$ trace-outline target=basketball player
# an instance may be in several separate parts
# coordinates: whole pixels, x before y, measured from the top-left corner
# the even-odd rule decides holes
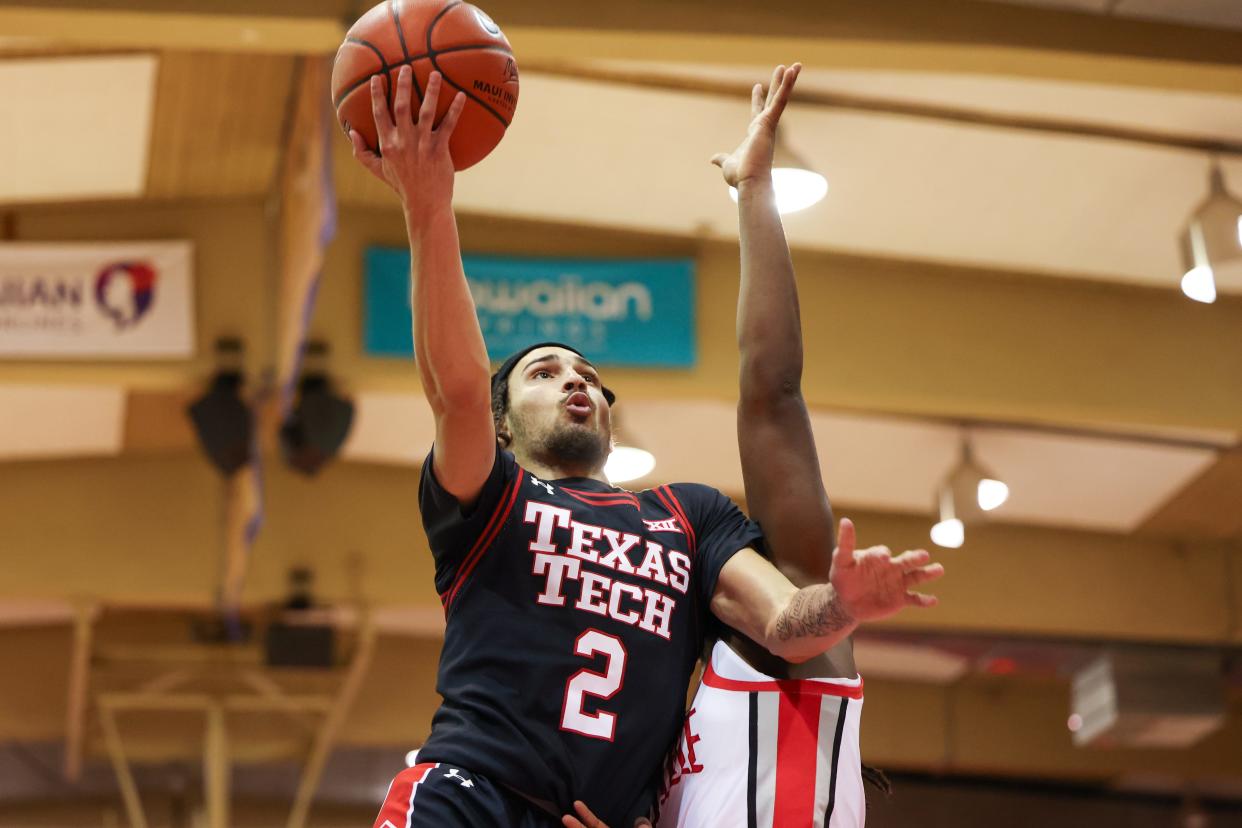
[[[846,638],[823,655],[797,665],[783,661],[731,630],[715,643],[669,768],[657,825],[661,828],[860,828],[865,822],[863,771],[858,742],[864,684],[855,669],[851,642]],[[747,136],[733,153],[714,157],[728,184],[738,189],[742,265],[737,330],[741,359],[738,435],[748,507],[764,529],[767,550],[774,562],[797,584],[828,580],[834,521],[822,481],[808,414],[800,391],[802,355],[798,301],[792,265],[772,190],[771,169],[777,125],[802,66],[776,68],[766,96],[757,84],[752,93],[752,119]],[[853,524],[843,519],[834,568],[848,563],[854,540]],[[608,828],[581,803],[576,803],[578,818],[566,817],[569,828]],[[931,604],[927,597],[917,597],[918,605]]]
[[[401,68],[391,110],[378,77],[370,84],[381,154],[370,153],[357,133],[351,133],[356,157],[400,195],[411,245],[413,334],[419,372],[436,423],[435,446],[423,466],[419,503],[435,562],[435,580],[447,618],[437,686],[443,699],[416,765],[396,777],[375,824],[379,827],[553,826],[576,798],[593,802],[603,819],[625,826],[652,808],[652,772],[682,725],[684,692],[711,616],[753,638],[781,659],[804,661],[842,640],[860,621],[891,614],[912,601],[910,587],[936,576],[922,551],[893,557],[883,550],[866,550],[831,583],[798,588],[755,551],[760,532],[722,493],[704,486],[680,483],[635,494],[610,486],[602,471],[611,443],[610,408],[615,398],[590,362],[566,344],[539,343],[510,356],[489,380],[486,350],[462,267],[451,198],[454,174],[447,143],[464,104],[459,92],[438,130],[431,127],[442,78],[433,72],[415,119],[409,66]]]
[[[858,739],[863,690],[848,637],[821,656],[797,665],[785,662],[732,631],[714,645],[670,771],[669,788],[658,825],[685,828],[860,828],[865,822],[865,802]],[[741,361],[738,435],[748,509],[763,528],[771,559],[797,584],[829,579],[834,519],[824,488],[807,408],[801,395],[802,351],[798,300],[792,263],[774,198],[771,170],[777,125],[802,66],[776,68],[765,99],[759,84],[752,92],[752,120],[746,137],[733,153],[714,157],[727,183],[738,189],[741,259],[737,330]],[[853,546],[853,526],[842,520],[840,550]]]

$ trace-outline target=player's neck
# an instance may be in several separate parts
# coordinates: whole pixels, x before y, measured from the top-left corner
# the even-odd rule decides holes
[[[582,478],[594,480],[611,486],[604,473],[602,465],[596,466],[590,466],[560,463],[551,463],[545,462],[515,448],[514,453],[515,459],[521,467],[537,477],[546,480],[553,480],[565,478]]]

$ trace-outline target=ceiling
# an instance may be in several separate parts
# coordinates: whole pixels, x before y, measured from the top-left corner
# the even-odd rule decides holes
[[[1127,533],[1133,531],[1215,463],[1222,452],[1236,444],[1236,433],[1220,430],[1158,434],[1070,432],[990,425],[966,428],[950,422],[820,410],[812,413],[812,424],[826,482],[836,502],[850,508],[909,514],[932,514],[933,494],[958,461],[962,437],[968,434],[978,459],[1011,487],[1011,499],[989,517],[995,521]],[[0,461],[106,456],[151,449],[127,422],[146,418],[140,399],[130,399],[119,386],[45,385],[1,385],[0,390]],[[619,442],[651,450],[659,464],[649,477],[624,484],[636,490],[660,480],[696,480],[740,496],[744,487],[737,453],[719,448],[737,445],[735,406],[727,401],[627,399],[618,410]],[[434,422],[422,394],[362,390],[353,396],[357,412],[342,455],[353,462],[420,465],[434,438]],[[185,401],[178,395],[159,407],[160,416],[178,416]],[[665,424],[675,419],[694,421],[693,431],[670,431]],[[190,433],[183,425],[183,441],[162,448],[189,448]]]
[[[0,461],[56,457],[111,456],[121,451],[127,392],[123,387],[102,385],[48,385],[2,384],[0,388],[0,433],[13,435],[0,450]]]
[[[1242,93],[1188,91],[1170,83],[1086,82],[982,72],[853,68],[808,64],[782,126],[787,142],[830,180],[827,200],[784,221],[794,248],[976,267],[980,274],[1108,281],[1176,291],[1179,268],[1175,239],[1189,211],[1203,195],[1209,158],[1201,152],[1109,139],[832,107],[806,102],[830,94],[904,106],[949,108],[1020,120],[1033,118],[1242,144]],[[6,148],[18,158],[65,157],[97,177],[76,174],[72,165],[17,164],[0,202],[141,197],[161,201],[269,197],[284,149],[291,92],[300,58],[285,54],[145,50],[140,54],[80,54],[48,58],[23,39],[0,67],[12,80],[11,125],[0,140],[25,142]],[[586,224],[694,238],[734,236],[735,208],[708,157],[733,145],[746,124],[745,99],[718,93],[720,85],[746,86],[769,75],[765,64],[613,59],[562,64],[555,73],[526,70],[517,118],[493,155],[457,179],[456,203],[461,211],[516,219]],[[990,428],[975,435],[980,452],[1015,489],[1001,519],[1129,532],[1197,477],[1237,438],[1232,429],[1181,445]],[[959,430],[951,424],[820,411],[814,423],[836,497],[858,506],[921,513],[955,457]],[[19,458],[115,454],[127,450],[123,388],[8,387],[0,456]],[[700,460],[708,446],[734,443],[731,407],[710,401],[666,403],[634,400],[626,406],[626,426],[635,441],[658,451],[661,476],[702,477],[731,492],[742,489],[736,461],[723,457],[710,469]],[[431,435],[418,397],[360,390],[358,419],[347,453],[359,460],[416,462]],[[1084,1],[1045,5],[1125,15],[1177,16],[1206,26],[1237,23],[1235,4]],[[343,204],[394,207],[392,194],[350,159],[346,140],[334,134],[336,188]],[[690,405],[706,424],[697,442],[658,445],[661,418],[685,415]],[[15,127],[83,111],[96,128],[87,133],[60,119],[45,134]],[[1229,186],[1242,191],[1242,156],[1221,159]],[[66,409],[64,395],[75,395],[76,425],[38,412]],[[685,84],[681,92],[624,80],[634,74]],[[573,78],[575,66],[586,74],[616,73],[614,81]],[[1242,279],[1219,288],[1242,293]]]
[[[785,220],[789,239],[799,248],[973,265],[988,270],[1148,285],[1176,291],[1181,268],[1175,241],[1191,210],[1205,195],[1210,158],[1205,153],[1112,140],[799,104],[796,97],[782,124],[789,144],[830,181],[827,200]],[[11,77],[10,123],[39,122],[43,112],[81,115],[83,99],[96,106],[89,135],[57,121],[46,132],[0,130],[16,158],[64,158],[59,164],[15,164],[0,185],[0,203],[142,196],[160,199],[263,196],[272,189],[295,62],[283,56],[168,52],[159,55],[79,56],[68,59],[17,58],[0,63]],[[458,179],[457,204],[465,211],[529,219],[578,222],[690,236],[735,234],[734,207],[707,158],[734,145],[746,121],[744,100],[525,71],[517,117],[495,154]],[[1242,143],[1242,95],[948,72],[834,69],[811,64],[798,81],[801,92],[846,94],[884,102],[951,107],[1019,119],[1031,117]],[[745,85],[768,77],[766,65],[678,64],[614,60],[582,65],[588,70],[636,72],[662,78]],[[392,205],[390,194],[349,159],[347,141],[336,140],[337,187],[344,202]],[[1222,158],[1226,181],[1235,192],[1242,191],[1242,157]],[[1224,293],[1242,292],[1241,275],[1217,286]],[[84,95],[75,77],[106,85]]]
[[[829,179],[829,196],[817,206],[786,218],[787,234],[795,247],[969,264],[991,269],[1134,283],[1176,290],[1181,272],[1175,241],[1192,208],[1206,195],[1208,156],[1094,138],[1066,137],[798,105],[796,96],[782,123],[789,144]],[[708,158],[735,145],[747,119],[743,101],[526,74],[515,123],[494,155],[458,180],[458,202],[464,210],[569,221],[587,215],[592,222],[667,233],[734,235],[735,209]],[[811,65],[799,82],[806,89],[857,93],[887,100],[947,104],[1010,114],[1041,115],[1242,141],[1242,96],[1179,93],[1040,81],[924,73],[821,70]],[[692,70],[642,65],[644,72],[756,82],[767,77],[766,67],[697,66]],[[1234,191],[1242,191],[1242,159],[1225,159],[1225,175]],[[1222,288],[1242,290],[1242,281]]]
[[[140,197],[146,192],[146,172],[158,61],[154,54],[100,57],[33,58],[0,61],[0,84],[5,90],[5,105],[0,116],[0,152],[6,160],[0,175],[0,202],[88,199],[100,197]]]
[[[1011,487],[1012,499],[990,516],[997,521],[1074,527],[1117,532],[1130,532],[1216,460],[1218,452],[1207,439],[1224,449],[1235,441],[1229,432],[1205,433],[1198,442],[1180,445],[1084,434],[1070,435],[990,426],[969,432],[977,458]],[[812,413],[812,424],[826,482],[835,502],[854,508],[930,515],[935,490],[958,461],[963,429],[951,424],[820,411]],[[651,450],[658,462],[650,477],[624,484],[635,490],[662,480],[697,480],[738,495],[744,490],[737,452],[720,450],[737,444],[735,406],[729,402],[627,400],[618,409],[620,442]],[[343,455],[357,462],[420,464],[434,438],[434,421],[421,394],[366,393],[356,396],[357,416]],[[694,430],[670,430],[665,426],[673,420],[694,421]]]
[[[1188,25],[1221,28],[1242,29],[1242,6],[1232,0],[993,0],[999,2],[1087,12],[1133,18],[1174,22]]]

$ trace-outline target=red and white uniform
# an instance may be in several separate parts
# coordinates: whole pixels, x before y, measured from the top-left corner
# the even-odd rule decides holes
[[[865,823],[865,803],[859,746],[859,732],[863,693],[862,678],[777,680],[758,672],[722,642],[716,643],[687,719],[676,753],[670,760],[658,823],[659,828],[859,828]]]

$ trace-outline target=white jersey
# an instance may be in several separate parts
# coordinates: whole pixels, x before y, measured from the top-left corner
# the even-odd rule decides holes
[[[863,684],[861,678],[777,680],[756,671],[723,642],[716,643],[686,721],[676,754],[670,757],[659,812],[658,828],[860,828],[866,820],[859,742]]]

